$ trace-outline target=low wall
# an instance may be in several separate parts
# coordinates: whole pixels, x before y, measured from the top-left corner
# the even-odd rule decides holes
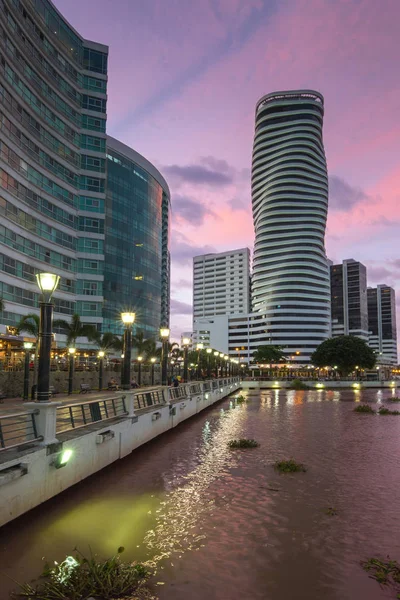
[[[349,389],[386,388],[395,389],[399,386],[400,382],[396,380],[392,380],[388,381],[309,381],[303,382],[311,389]],[[243,389],[251,390],[268,389],[290,389],[293,382],[289,380],[283,381],[278,380],[264,381],[248,381],[242,381],[241,385]]]
[[[0,454],[0,527],[107,466],[131,453],[134,449],[153,439],[222,399],[240,389],[239,379],[231,380],[227,385],[221,384],[217,390],[197,393],[172,402],[146,408],[135,414],[133,410],[135,393],[127,392],[129,415],[107,423],[100,422],[81,429],[61,433],[57,435],[58,444],[48,444],[19,451],[10,450]],[[71,457],[65,467],[57,469],[53,464],[56,457],[66,450],[71,450]],[[164,398],[169,390],[164,387]],[[101,441],[105,432],[106,436],[105,441]],[[53,402],[52,410],[56,413]],[[37,420],[40,424],[40,413]],[[38,404],[38,410],[43,410]],[[4,456],[9,453],[10,458]]]

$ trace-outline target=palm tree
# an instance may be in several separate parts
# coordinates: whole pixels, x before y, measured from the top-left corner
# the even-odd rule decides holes
[[[150,339],[148,339],[147,341],[146,339],[146,344],[144,350],[144,355],[146,359],[147,360],[148,360],[153,357],[161,357],[161,348],[157,348],[157,346],[154,340]]]
[[[53,324],[54,326],[62,329],[67,336],[66,345],[69,346],[73,345],[78,337],[85,337],[88,339],[96,335],[96,329],[94,325],[82,323],[79,314],[73,314],[70,322],[63,319],[56,319]]]
[[[121,338],[111,332],[105,332],[102,336],[96,329],[94,333],[88,333],[88,340],[95,343],[99,349],[103,351],[112,350],[121,351],[123,347],[123,343]]]
[[[133,336],[132,340],[132,344],[135,349],[136,347],[139,356],[143,354],[146,351],[147,345],[149,341],[144,338],[144,333],[142,332],[138,332],[137,334]]]
[[[38,347],[38,343],[40,327],[40,317],[34,313],[30,313],[22,317],[16,326],[18,333],[22,332],[26,332],[30,336],[35,338],[34,361],[34,383],[37,379],[37,369]]]

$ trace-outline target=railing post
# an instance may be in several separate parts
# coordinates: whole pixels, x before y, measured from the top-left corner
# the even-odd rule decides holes
[[[135,415],[135,408],[134,404],[135,398],[135,394],[132,392],[126,392],[125,397],[126,409],[128,413],[128,418],[133,418]]]
[[[37,432],[37,435],[43,437],[41,445],[47,445],[58,442],[56,435],[57,408],[63,403],[50,401],[51,402],[30,402],[25,404],[24,407],[29,410],[35,411],[35,420]]]

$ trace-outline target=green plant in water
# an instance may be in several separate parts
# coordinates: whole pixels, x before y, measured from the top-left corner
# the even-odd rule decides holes
[[[396,597],[400,599],[400,566],[395,560],[391,560],[388,555],[386,562],[376,558],[371,558],[366,561],[362,561],[361,564],[364,570],[369,573],[369,576],[377,581],[381,585],[391,586],[396,592]]]
[[[240,395],[235,398],[237,404],[241,404],[249,402],[249,400],[242,395]]]
[[[291,459],[290,460],[276,461],[273,468],[281,473],[307,472],[305,467],[302,463],[298,463]]]
[[[106,560],[100,561],[93,556],[86,558],[76,550],[76,557],[69,556],[59,565],[56,561],[53,566],[46,565],[45,569],[35,587],[28,583],[20,585],[21,591],[15,596],[20,598],[24,597],[30,600],[58,600],[62,599],[75,600],[86,600],[93,597],[99,600],[121,599],[125,598],[142,600],[152,597],[144,585],[150,574],[142,564],[121,563],[120,556],[124,549],[120,547],[116,555]]]
[[[338,513],[337,509],[336,509],[333,507],[329,507],[325,510],[325,514],[329,516],[336,516]]]
[[[361,404],[354,408],[354,412],[366,414],[375,414],[375,411],[369,405],[365,404]]]
[[[258,447],[259,443],[253,439],[246,439],[243,438],[239,439],[235,439],[228,442],[228,447],[231,449],[252,448]]]
[[[296,390],[305,390],[309,389],[309,386],[302,381],[297,379],[296,379],[292,381],[289,387],[289,389]]]
[[[381,407],[378,412],[379,415],[400,415],[400,411],[392,411],[388,409],[385,407]]]
[[[400,398],[396,397],[392,397],[394,398],[389,398],[388,401],[393,402],[400,402]]]

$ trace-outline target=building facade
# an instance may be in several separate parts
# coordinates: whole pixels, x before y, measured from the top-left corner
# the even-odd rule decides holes
[[[397,365],[397,334],[395,289],[383,284],[373,288],[367,288],[368,310],[369,346],[376,352],[379,364]]]
[[[143,332],[145,338],[158,339],[160,326],[169,324],[170,257],[169,250],[170,194],[166,181],[154,166],[141,155],[112,137],[107,136],[107,185],[105,235],[104,327],[104,331],[111,331],[117,334],[122,333],[121,312],[132,310],[136,313],[135,330]]]
[[[1,180],[0,203],[1,220],[0,231],[0,294],[6,305],[1,317],[2,327],[16,325],[23,315],[38,311],[40,297],[34,274],[49,271],[61,275],[60,285],[54,296],[56,318],[67,318],[78,312],[84,321],[101,329],[103,309],[105,185],[106,169],[106,137],[107,47],[84,39],[74,30],[48,0],[0,0],[0,172]]]
[[[332,336],[335,337],[341,335],[354,335],[368,342],[368,313],[367,290],[367,273],[366,268],[363,264],[352,259],[344,260],[342,264],[331,265],[330,269],[331,283],[331,306],[332,328]]]
[[[299,362],[308,362],[310,355],[320,343],[330,336],[330,278],[324,243],[328,203],[328,190],[327,169],[322,136],[324,109],[323,96],[317,92],[306,90],[271,93],[260,99],[256,106],[255,129],[252,168],[252,203],[255,238],[252,283],[252,297],[253,311],[262,316],[264,330],[257,335],[262,343],[282,346],[288,356],[295,354],[299,356]]]

